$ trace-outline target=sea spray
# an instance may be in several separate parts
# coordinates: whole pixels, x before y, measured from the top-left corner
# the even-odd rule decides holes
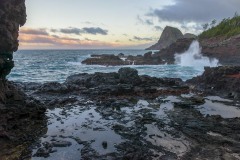
[[[187,66],[195,68],[193,69],[201,70],[203,71],[205,66],[214,67],[215,67],[219,65],[219,61],[215,58],[211,58],[202,55],[201,50],[202,50],[200,46],[198,41],[193,41],[190,46],[188,50],[185,52],[180,54],[178,53],[175,54],[175,64],[182,66]]]

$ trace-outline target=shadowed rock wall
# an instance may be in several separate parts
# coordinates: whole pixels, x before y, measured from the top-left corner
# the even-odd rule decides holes
[[[4,102],[6,98],[5,92],[6,93],[8,89],[5,83],[6,83],[5,79],[6,77],[14,66],[13,56],[13,52],[17,51],[18,47],[18,43],[19,27],[24,25],[26,21],[26,13],[25,0],[0,0],[0,102]]]

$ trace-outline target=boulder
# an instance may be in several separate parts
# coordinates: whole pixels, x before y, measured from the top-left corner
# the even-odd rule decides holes
[[[132,84],[135,85],[141,83],[141,80],[139,76],[138,75],[138,71],[135,69],[127,67],[119,69],[118,74],[119,72],[119,77],[121,82],[128,84]]]

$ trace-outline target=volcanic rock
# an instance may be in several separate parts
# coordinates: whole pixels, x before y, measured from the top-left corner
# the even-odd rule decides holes
[[[25,0],[1,0],[0,3],[0,55],[0,78],[3,79],[9,74],[14,65],[13,58],[13,51],[17,51],[18,47],[18,39],[17,41],[18,36],[19,26],[21,26],[25,24],[26,20],[26,15]]]
[[[240,59],[240,33],[239,35],[233,36],[229,38],[223,37],[215,37],[207,39],[200,39],[200,43],[202,47],[202,52],[205,56],[217,58],[222,65],[239,65]]]
[[[26,15],[25,0],[0,0],[0,145],[0,159],[23,159],[22,156],[26,156],[26,154],[31,154],[29,146],[32,143],[36,140],[38,136],[46,132],[46,122],[44,114],[46,110],[41,104],[41,103],[33,98],[29,97],[23,93],[21,87],[6,80],[6,77],[14,66],[13,57],[13,52],[18,50],[18,36],[19,26],[23,26],[26,21]]]
[[[184,34],[184,38],[197,38],[197,36],[193,34],[189,33],[185,33],[187,34]]]
[[[164,62],[170,64],[174,64],[175,60],[175,58],[174,58],[176,53],[182,53],[186,51],[187,51],[191,44],[195,39],[191,38],[181,38],[183,39],[178,39],[177,41],[173,43],[169,46],[168,47],[161,50],[157,52],[154,52],[156,53],[152,56],[154,57],[163,59]]]
[[[141,83],[141,80],[139,76],[138,75],[138,71],[136,69],[128,68],[121,68],[121,70],[120,68],[118,72],[119,74],[120,82],[122,82],[128,84],[137,84]]]
[[[163,62],[161,58],[159,57],[154,57],[152,53],[153,52],[148,52],[143,55],[145,56],[140,55],[134,56],[130,55],[128,56],[124,56],[124,54],[119,54],[118,56],[112,55],[104,55],[106,54],[100,55],[91,55],[91,58],[87,58],[86,60],[82,61],[82,64],[93,65],[102,65],[109,66],[126,65],[156,65],[163,64]]]
[[[152,46],[146,49],[149,50],[160,50],[169,46],[173,43],[177,41],[176,40],[180,39],[184,37],[182,33],[179,29],[173,27],[167,26],[166,26],[163,31],[161,36],[158,42]]]
[[[207,67],[205,67],[205,71],[204,72],[201,76],[195,77],[192,79],[187,81],[187,83],[193,84],[195,86],[200,90],[204,90],[206,92],[214,94],[221,96],[227,96],[230,98],[240,98],[240,66],[222,66],[213,68]]]

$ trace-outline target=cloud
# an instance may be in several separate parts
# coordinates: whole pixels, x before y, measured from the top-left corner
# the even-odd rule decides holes
[[[149,25],[154,25],[153,21],[149,19],[145,19],[141,18],[138,14],[137,18],[138,22],[142,23],[140,24]]]
[[[236,11],[240,12],[240,1],[238,0],[185,0],[175,0],[176,3],[172,5],[166,6],[162,9],[154,9],[150,11],[151,12],[146,15],[151,16],[153,16],[158,18],[160,22],[165,21],[172,22],[176,22],[180,23],[185,22],[190,22],[205,23],[210,21],[214,19],[220,20],[224,18],[231,17],[233,16]]]
[[[20,44],[20,49],[67,49],[88,49],[95,48],[93,49],[102,48],[113,48],[121,46],[119,43],[113,42],[106,42],[98,40],[92,40],[87,38],[81,39],[64,36],[54,35],[38,35],[24,34],[20,34],[19,38]]]
[[[99,27],[86,27],[82,29],[84,32],[85,33],[96,35],[97,34],[103,35],[107,35],[108,34],[108,30],[103,29]]]
[[[133,39],[139,41],[153,41],[155,39],[151,38],[143,38],[135,36],[134,35]]]
[[[160,31],[162,31],[164,29],[160,26],[154,26],[155,30]]]
[[[60,29],[59,32],[66,34],[73,34],[80,35],[83,31],[81,29],[77,28],[63,28],[65,29]]]
[[[95,35],[99,34],[102,35],[106,35],[108,34],[108,30],[103,29],[99,27],[90,27],[80,28],[82,29],[78,28],[70,27],[68,28],[64,28],[57,30],[59,29],[51,29],[50,31],[54,33],[58,33],[57,32],[65,34],[72,34],[76,35],[87,34]]]
[[[47,29],[36,29],[26,28],[22,28],[20,31],[21,34],[25,34],[36,35],[49,35],[49,33],[45,30]]]
[[[48,44],[52,44],[56,43],[53,38],[43,37],[33,37],[29,38],[20,38],[20,41],[24,43],[35,43]]]

